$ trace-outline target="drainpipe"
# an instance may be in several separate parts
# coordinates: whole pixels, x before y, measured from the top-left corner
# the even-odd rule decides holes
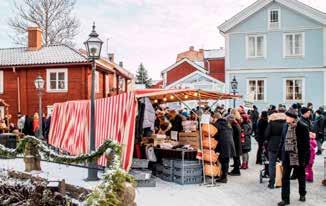
[[[21,102],[20,87],[20,77],[18,73],[16,72],[16,68],[14,67],[12,68],[14,73],[16,74],[17,80],[17,102],[18,100],[17,104],[17,108],[19,114],[21,111]]]

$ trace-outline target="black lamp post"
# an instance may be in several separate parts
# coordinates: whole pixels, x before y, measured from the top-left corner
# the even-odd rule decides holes
[[[238,83],[235,77],[236,76],[234,76],[231,82],[231,86],[233,93],[233,95],[236,95],[238,88]],[[233,108],[237,107],[236,106],[236,101],[237,100],[233,99]]]
[[[97,37],[100,36],[96,33],[95,28],[95,23],[94,21],[92,31],[89,36],[89,38],[84,44],[86,48],[87,52],[88,58],[92,63],[92,74],[91,95],[91,110],[90,131],[90,152],[95,151],[95,75],[96,67],[95,60],[100,58],[101,50],[103,44],[102,40]],[[94,181],[98,180],[97,174],[96,163],[97,162],[93,162],[89,164],[88,175],[87,180],[90,181]]]
[[[34,81],[35,87],[37,91],[39,99],[39,133],[37,135],[38,138],[43,139],[43,130],[42,126],[43,122],[42,123],[43,118],[42,109],[42,98],[44,87],[45,82],[41,76],[42,75],[38,75],[36,79]]]

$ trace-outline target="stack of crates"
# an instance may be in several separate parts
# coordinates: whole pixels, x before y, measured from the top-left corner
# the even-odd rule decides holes
[[[159,176],[162,180],[170,182],[175,182],[175,183],[183,185],[188,184],[197,184],[201,183],[203,178],[202,165],[199,161],[179,160],[174,160],[164,159],[162,160],[163,164],[163,170],[161,175]]]

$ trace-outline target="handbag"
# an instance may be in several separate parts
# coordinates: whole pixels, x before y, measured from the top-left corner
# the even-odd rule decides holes
[[[276,162],[276,168],[275,183],[275,187],[282,187],[282,180],[283,172],[283,168],[282,164],[278,162],[277,164]]]

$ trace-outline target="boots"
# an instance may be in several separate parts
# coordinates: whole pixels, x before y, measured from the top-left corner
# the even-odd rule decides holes
[[[246,161],[242,163],[240,169],[248,169],[248,161]]]
[[[250,168],[248,166],[248,160],[245,165],[245,169],[246,169]]]

